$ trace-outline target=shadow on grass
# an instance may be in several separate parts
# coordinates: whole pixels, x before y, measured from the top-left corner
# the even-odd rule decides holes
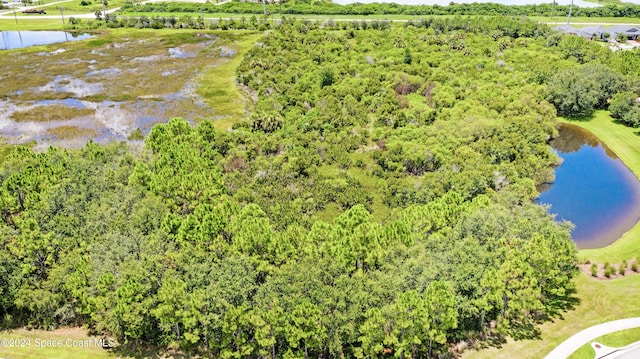
[[[567,120],[581,122],[587,122],[591,121],[594,117],[594,112],[589,112],[591,113],[587,113],[579,114],[571,116],[567,116],[565,117]]]
[[[612,117],[612,122],[618,125],[624,126],[630,128],[636,128],[637,130],[637,127],[634,127],[623,121],[619,119],[613,118]],[[632,132],[637,136],[640,136],[640,130]]]
[[[547,305],[547,309],[546,313],[536,318],[538,323],[542,323],[548,321],[555,322],[556,319],[560,320],[564,320],[563,313],[574,310],[581,302],[581,300],[577,295],[577,290],[574,288],[568,289],[566,295],[550,296],[549,301]]]

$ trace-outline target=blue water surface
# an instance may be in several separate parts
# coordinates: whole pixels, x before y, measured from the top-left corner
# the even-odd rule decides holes
[[[54,43],[81,40],[93,36],[89,34],[80,34],[61,31],[0,31],[0,50],[14,49],[38,45],[42,45]]]
[[[556,214],[558,220],[568,220],[576,226],[571,235],[580,248],[593,248],[612,243],[633,226],[640,218],[640,183],[633,173],[603,144],[588,132],[575,126],[563,125],[560,131],[560,137],[551,143],[564,162],[556,169],[556,181],[538,197],[538,203],[551,205],[550,212]]]

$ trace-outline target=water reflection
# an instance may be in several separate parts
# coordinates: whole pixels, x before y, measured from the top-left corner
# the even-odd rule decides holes
[[[563,125],[559,130],[559,136],[556,138],[550,141],[550,145],[556,150],[562,153],[570,153],[578,151],[585,145],[592,147],[597,147],[602,143],[599,139],[586,129],[577,126],[567,125]],[[617,159],[617,156],[604,144],[604,148],[607,155],[613,159]]]
[[[90,38],[92,35],[84,33],[84,34],[61,31],[0,31],[0,50],[4,50],[21,48],[38,45],[42,45],[61,42],[75,41]]]
[[[556,214],[558,219],[571,221],[576,226],[571,236],[580,248],[595,248],[604,246],[613,242],[634,226],[640,218],[640,183],[636,177],[617,157],[612,151],[590,132],[579,127],[565,124],[560,128],[560,136],[550,143],[564,161],[556,170],[556,182],[539,189],[543,192],[538,199],[538,203],[551,205],[550,212]]]

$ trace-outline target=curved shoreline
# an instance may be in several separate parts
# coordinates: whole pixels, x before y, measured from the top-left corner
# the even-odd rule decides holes
[[[586,121],[572,120],[560,118],[558,122],[576,125],[589,131],[610,149],[636,177],[640,182],[640,145],[640,136],[635,133],[639,130],[614,122],[607,111],[596,111],[590,120]],[[640,222],[638,222],[614,242],[604,247],[593,249],[584,249],[579,251],[580,258],[600,262],[619,262],[640,256]]]
[[[609,147],[590,131],[574,124],[560,123],[558,127],[560,135],[549,142],[562,160],[562,164],[555,168],[555,181],[542,191],[536,201],[537,203],[551,205],[549,212],[556,215],[556,220],[568,220],[576,226],[570,235],[580,250],[602,248],[615,242],[640,221],[640,182],[636,176]]]

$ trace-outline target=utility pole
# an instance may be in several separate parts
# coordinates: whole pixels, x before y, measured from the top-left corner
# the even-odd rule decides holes
[[[264,15],[266,18],[267,13],[266,8],[266,0],[263,0]]]
[[[556,1],[554,0],[552,4],[551,17],[552,21],[554,19],[555,11]]]
[[[572,0],[570,6],[567,22],[567,25],[571,24],[570,23],[571,16],[573,4],[573,0]]]
[[[103,17],[105,20],[106,23],[106,15],[107,15],[106,11],[106,7],[104,1],[105,0],[102,0],[103,12]]]
[[[59,7],[61,14],[62,19],[62,23],[64,24],[64,20],[63,9],[62,7]]]
[[[18,24],[17,16],[16,14],[15,5],[13,9],[14,15],[14,16],[16,24]]]

